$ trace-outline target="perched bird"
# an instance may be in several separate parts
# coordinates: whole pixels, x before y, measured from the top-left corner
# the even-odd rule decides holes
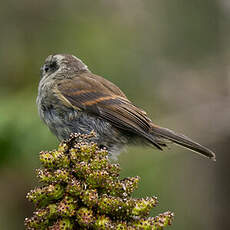
[[[100,76],[93,74],[83,62],[75,56],[67,54],[49,55],[41,69],[41,78],[38,89],[37,103],[40,117],[59,140],[68,139],[71,133],[78,133],[87,134],[93,131],[97,134],[93,139],[99,146],[107,148],[110,154],[114,157],[119,153],[126,144],[148,144],[162,150],[170,141],[196,152],[215,161],[215,155],[212,151],[183,135],[162,127],[155,125],[143,110],[134,105],[117,86]]]

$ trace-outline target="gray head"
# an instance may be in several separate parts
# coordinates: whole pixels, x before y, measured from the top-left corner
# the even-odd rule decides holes
[[[41,73],[40,71],[41,77],[41,78],[54,77],[54,76],[58,77],[59,73],[63,74],[64,73],[68,73],[66,77],[67,77],[73,73],[88,71],[89,71],[87,67],[81,60],[74,56],[69,54],[56,54],[54,55],[50,55],[46,58],[45,63],[41,68]]]

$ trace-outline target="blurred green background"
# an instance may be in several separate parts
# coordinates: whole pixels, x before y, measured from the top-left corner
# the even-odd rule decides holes
[[[159,207],[155,208],[152,216],[169,209],[177,214],[171,230],[207,230],[227,229],[229,225],[229,197],[230,191],[229,178],[230,98],[230,42],[230,4],[229,0],[125,0],[109,0],[47,1],[11,0],[1,2],[0,13],[0,170],[0,229],[23,229],[24,218],[32,214],[32,206],[25,198],[26,193],[37,184],[34,168],[39,167],[38,151],[56,148],[58,141],[41,122],[37,113],[36,99],[40,68],[48,54],[59,53],[71,53],[82,59],[94,73],[104,76],[119,86],[135,104],[146,110],[155,123],[183,133],[211,148],[217,155],[217,163],[210,161],[174,145],[164,152],[140,147],[131,147],[118,158],[122,168],[122,176],[141,176],[141,182],[135,197],[157,195],[160,202]]]

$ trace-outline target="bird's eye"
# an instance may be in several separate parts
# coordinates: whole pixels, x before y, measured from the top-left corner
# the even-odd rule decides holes
[[[49,67],[47,66],[45,66],[44,71],[47,73],[49,71]]]

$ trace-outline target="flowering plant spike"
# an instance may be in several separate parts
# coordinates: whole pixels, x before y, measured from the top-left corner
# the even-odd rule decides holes
[[[170,225],[174,216],[172,212],[168,211],[155,217],[148,217],[151,209],[156,206],[158,202],[156,197],[143,198],[139,199],[131,197],[132,192],[137,188],[139,177],[131,177],[119,179],[120,168],[118,164],[112,164],[108,158],[108,153],[105,149],[101,149],[89,139],[95,135],[92,131],[90,135],[72,134],[68,140],[61,142],[57,150],[46,152],[40,152],[40,160],[43,167],[37,170],[37,176],[41,182],[41,186],[30,191],[27,195],[27,199],[34,203],[36,209],[31,218],[26,218],[25,223],[26,229],[44,229],[57,230],[86,229],[105,230],[109,229],[126,230],[140,229],[161,230],[166,226]]]

